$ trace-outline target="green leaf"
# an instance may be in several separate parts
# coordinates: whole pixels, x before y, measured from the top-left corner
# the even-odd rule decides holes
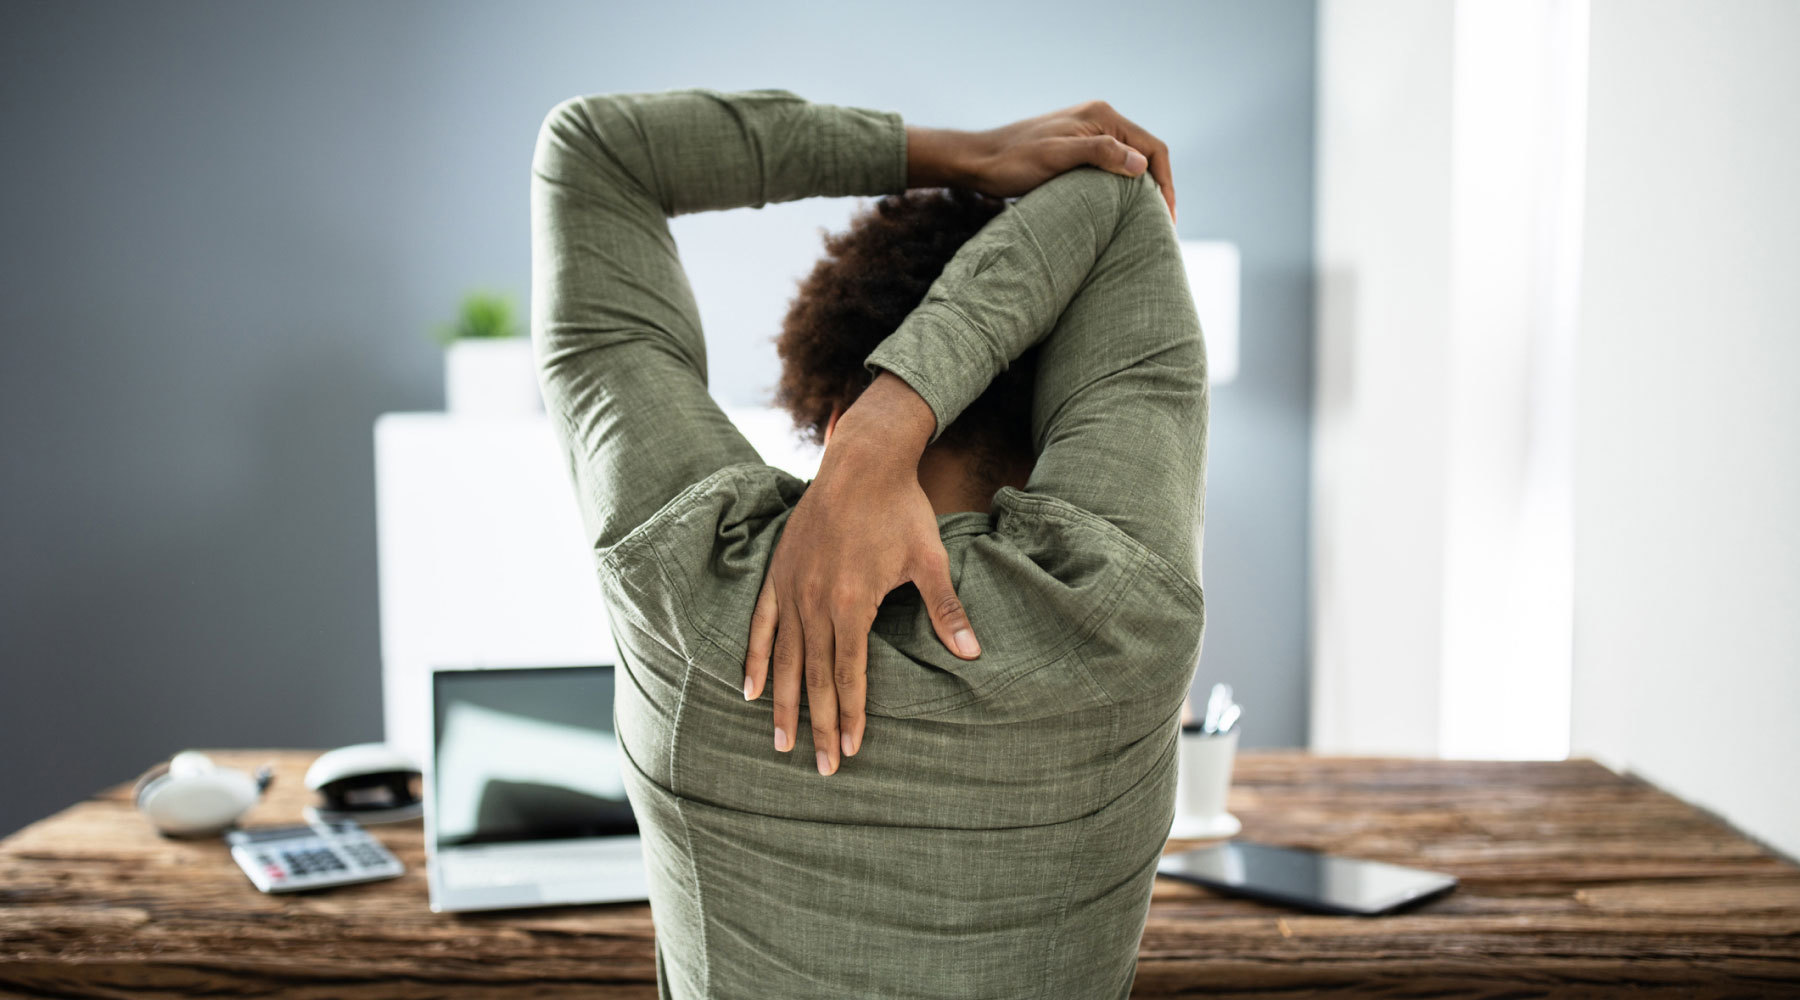
[[[520,336],[522,332],[515,318],[516,310],[512,296],[502,293],[477,290],[464,295],[455,323],[438,325],[435,329],[437,338],[445,344],[461,339],[502,339]]]

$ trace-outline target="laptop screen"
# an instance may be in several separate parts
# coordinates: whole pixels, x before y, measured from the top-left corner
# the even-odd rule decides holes
[[[435,672],[433,676],[434,746],[434,820],[438,847],[630,834],[638,831],[624,790],[621,752],[613,724],[614,670],[609,666]]]

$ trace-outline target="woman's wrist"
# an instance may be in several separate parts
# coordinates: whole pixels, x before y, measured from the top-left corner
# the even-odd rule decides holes
[[[936,187],[967,187],[971,176],[971,161],[976,134],[958,130],[906,125],[907,188]]]
[[[936,417],[929,405],[907,382],[890,372],[881,371],[874,381],[840,417],[827,450],[826,460],[848,459],[865,466],[887,466],[913,472],[936,429]]]

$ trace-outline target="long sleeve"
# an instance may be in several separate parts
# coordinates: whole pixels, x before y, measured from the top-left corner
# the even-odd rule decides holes
[[[1202,524],[1208,400],[1204,346],[1178,244],[1165,204],[1148,172],[1131,179],[1089,166],[1060,174],[1013,202],[959,249],[918,306],[865,360],[870,370],[885,369],[907,381],[932,407],[940,434],[1012,360],[1039,344],[1032,423],[1039,455],[1026,492],[1059,498],[1113,523],[1197,584]]]
[[[668,995],[872,994],[994,997],[1029,988],[1054,996],[1122,996],[1128,989],[1175,786],[1174,713],[1191,679],[1204,615],[1191,564],[1159,559],[1191,537],[1204,439],[1204,358],[1173,232],[1153,182],[1082,168],[1054,178],[1005,208],[957,252],[924,301],[875,352],[929,399],[943,427],[1030,343],[1040,344],[1033,423],[1042,448],[1029,489],[995,498],[996,513],[963,512],[938,518],[953,579],[982,640],[983,656],[965,661],[944,648],[914,587],[884,599],[868,635],[868,743],[829,780],[816,775],[806,743],[784,755],[769,740],[769,692],[747,704],[740,688],[752,607],[802,484],[762,467],[707,397],[699,324],[664,220],[673,213],[817,194],[884,193],[904,186],[904,129],[896,115],[802,104],[790,96],[690,94],[586,98],[553,112],[541,138],[533,183],[534,327],[547,401],[558,422],[596,548],[608,619],[620,654],[613,715],[657,917],[658,983]]]
[[[546,404],[570,467],[589,540],[597,551],[610,547],[688,487],[726,466],[762,461],[708,394],[705,349],[698,309],[666,220],[671,216],[821,196],[875,195],[905,190],[906,156],[904,123],[898,113],[809,102],[785,89],[730,92],[690,89],[577,97],[556,105],[541,125],[534,153],[530,192],[532,243],[532,332]]]

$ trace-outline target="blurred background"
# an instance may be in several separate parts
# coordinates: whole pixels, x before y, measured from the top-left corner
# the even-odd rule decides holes
[[[587,92],[780,87],[820,102],[894,110],[917,124],[982,129],[1100,96],[1170,144],[1184,240],[1231,251],[1235,368],[1213,388],[1204,572],[1209,622],[1195,689],[1228,680],[1245,708],[1243,745],[1346,753],[1535,758],[1584,755],[1647,777],[1791,853],[1800,851],[1797,710],[1800,701],[1800,404],[1786,382],[1800,366],[1800,196],[1791,179],[1800,160],[1800,5],[1776,0],[1254,0],[1108,4],[918,2],[903,9],[821,4],[5,2],[0,4],[0,225],[8,328],[0,382],[0,750],[14,763],[0,787],[0,835],[191,746],[340,746],[394,731],[394,662],[532,629],[510,611],[520,579],[458,578],[470,565],[499,565],[524,513],[458,456],[512,453],[511,438],[443,436],[448,350],[433,337],[475,289],[512,297],[523,323],[529,288],[527,176],[537,126],[556,101]],[[796,275],[855,199],[680,218],[674,227],[703,306],[715,395],[753,424],[777,376],[770,339]],[[478,639],[447,624],[472,609],[492,627]],[[763,422],[753,439],[783,448],[781,427]]]

